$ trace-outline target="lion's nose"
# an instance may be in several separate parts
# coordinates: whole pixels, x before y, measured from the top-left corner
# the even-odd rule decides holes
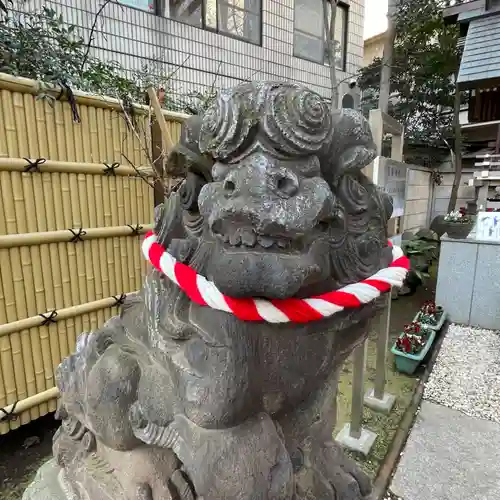
[[[246,194],[260,195],[273,193],[278,196],[286,199],[295,196],[299,188],[299,181],[296,175],[292,172],[286,169],[279,169],[272,171],[262,170],[255,168],[242,168],[229,173],[226,177],[223,183],[223,190],[226,197],[231,198]]]

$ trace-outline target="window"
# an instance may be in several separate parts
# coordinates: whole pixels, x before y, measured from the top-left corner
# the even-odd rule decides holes
[[[169,0],[169,17],[192,25],[221,33],[256,44],[261,44],[261,23],[262,19],[261,6],[262,0]]]
[[[295,0],[294,45],[294,56],[306,59],[322,64],[328,64],[328,51],[326,45],[324,31],[323,7],[322,0]],[[347,33],[347,19],[348,9],[346,5],[342,4],[337,5],[335,28],[335,60],[336,68],[344,71],[345,67]],[[330,19],[331,8],[331,4],[328,2],[328,16]]]
[[[118,4],[119,3],[126,6],[132,7],[151,12],[155,12],[155,1],[153,0],[118,0]]]

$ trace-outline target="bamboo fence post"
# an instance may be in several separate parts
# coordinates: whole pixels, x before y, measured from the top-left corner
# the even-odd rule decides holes
[[[45,383],[43,375],[43,365],[40,355],[40,345],[38,332],[34,327],[21,333],[22,348],[27,392],[27,396],[34,396],[37,392],[45,390]],[[18,94],[19,111],[18,115],[19,121],[15,124],[18,130],[22,129],[23,133],[19,134],[20,150],[25,151],[27,156],[37,156],[39,152],[37,141],[35,110],[33,104],[33,97],[25,94]],[[40,255],[37,248],[20,248],[22,264],[25,306],[22,312],[25,318],[37,313],[34,293],[34,285],[33,268],[40,263]],[[36,231],[36,220],[32,208],[34,196],[33,190],[32,173],[21,173],[21,178],[24,207],[24,212],[20,212],[17,227],[18,232]],[[40,417],[40,412],[47,408],[31,408],[30,413],[30,421]]]
[[[68,319],[91,314],[100,309],[104,309],[116,307],[119,300],[120,296],[112,296],[103,299],[62,309],[56,312],[58,313],[55,319],[56,322]],[[4,324],[0,324],[0,338],[4,338],[8,336],[26,329],[32,328],[41,325],[45,320],[44,315],[38,314],[31,317],[12,321]],[[137,292],[134,291],[123,295],[126,297]],[[9,307],[13,308],[14,304],[7,304],[7,310]],[[13,315],[15,318],[15,311]]]
[[[10,375],[8,367],[3,365],[3,350],[8,346],[9,338],[4,339],[0,339],[0,407],[7,405],[7,396],[9,384],[8,380]],[[5,207],[5,200],[2,189],[0,192],[0,234],[7,234],[7,224],[5,218],[7,215]],[[5,324],[7,321],[7,309],[5,293],[3,287],[4,286],[0,286],[0,324]],[[0,100],[0,128],[0,141],[5,137],[3,133],[3,112],[2,103]],[[0,267],[0,284],[3,285],[6,281],[11,279],[11,275],[7,276],[1,265]],[[10,429],[8,422],[0,422],[0,434],[6,434]],[[8,250],[0,250],[0,256],[1,262],[6,262],[10,259]],[[5,185],[5,181],[8,176],[8,172],[0,172],[0,188]],[[4,143],[5,149],[4,149],[6,155],[6,143]]]
[[[21,340],[19,332],[15,332],[9,339],[5,340],[1,348],[2,352],[2,365],[8,370],[8,376],[4,374],[6,381],[10,388],[6,388],[7,398],[14,398],[13,402],[27,395],[25,375],[23,370]],[[14,249],[9,252],[8,262],[2,263],[5,270],[2,274],[5,280],[4,287],[4,293],[6,300],[7,322],[19,317],[20,312],[16,307],[17,298],[21,303],[19,309],[24,303],[24,290],[21,282],[21,288],[18,282],[22,280],[22,270],[21,257],[19,249]],[[19,156],[19,137],[21,141],[25,135],[25,130],[19,135],[15,124],[20,122],[18,100],[13,93],[2,90],[2,104],[4,112],[5,127],[8,151],[9,155]],[[17,232],[17,225],[18,219],[16,211],[24,208],[23,202],[22,185],[19,173],[12,173],[1,188],[10,187],[7,192],[2,189],[2,194],[6,203],[5,212],[8,232]],[[29,421],[24,413],[19,421],[9,423],[11,429],[18,428],[20,424]],[[22,289],[22,297],[19,295]]]
[[[8,337],[0,338],[0,407],[6,406],[7,404],[8,380],[5,380],[4,375],[4,371],[8,378],[9,373],[6,366],[3,365],[3,351],[9,341]],[[6,301],[3,287],[0,287],[0,324],[4,324],[7,322],[6,309]],[[0,435],[5,434],[10,430],[9,423],[5,422],[0,422]],[[4,272],[0,266],[0,281],[4,282],[5,280],[10,278],[10,276],[4,276]],[[5,257],[2,251],[0,251],[0,258],[4,259]]]
[[[56,229],[55,214],[55,210],[62,210],[61,199],[53,197],[51,174],[45,173],[41,173],[42,177],[43,193],[45,209],[45,225],[48,231],[52,231]],[[53,272],[51,261],[51,254],[54,250],[54,245],[46,244],[41,247],[44,250],[42,254],[42,267],[44,270],[43,276],[46,299],[47,310],[52,310],[56,309],[56,304],[54,287]],[[61,361],[61,350],[59,345],[58,330],[57,325],[49,321],[46,327],[48,331],[52,364],[52,375]],[[48,405],[55,407],[52,402]]]
[[[36,360],[37,364],[41,363],[43,372],[43,390],[47,389],[53,385],[53,376],[50,355],[50,344],[46,327],[37,327],[36,330],[40,349],[35,352]],[[34,292],[36,312],[47,310],[46,304],[45,289],[43,278],[42,262],[46,259],[47,245],[43,246],[36,246],[37,254],[37,265],[33,267]],[[41,174],[35,174],[31,178],[33,185],[33,200],[35,208],[34,215],[37,231],[46,230],[46,224],[44,220],[45,209],[43,199],[43,190]],[[49,411],[48,405],[44,403],[40,410],[41,415]],[[37,104],[43,104],[39,102]]]

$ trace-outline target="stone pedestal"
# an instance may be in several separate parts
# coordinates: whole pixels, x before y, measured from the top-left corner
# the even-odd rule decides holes
[[[500,329],[500,242],[476,240],[472,235],[464,240],[451,239],[446,236],[442,237],[436,294],[436,302],[443,306],[451,322],[496,330]]]

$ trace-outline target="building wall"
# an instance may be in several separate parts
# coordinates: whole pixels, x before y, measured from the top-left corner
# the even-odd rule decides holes
[[[421,228],[428,227],[429,223],[430,204],[432,199],[431,175],[429,170],[424,168],[416,168],[409,167],[407,172],[406,185],[404,218],[403,227],[403,231],[417,232]]]
[[[434,191],[434,196],[432,216],[433,217],[446,214],[453,184],[454,173],[442,173],[442,182],[440,186],[435,186]],[[454,209],[458,209],[461,207],[466,207],[466,201],[474,201],[475,192],[474,188],[467,185],[469,179],[471,179],[473,175],[472,171],[468,172],[463,172],[460,185],[458,192],[457,202]]]
[[[381,33],[365,40],[364,41],[363,67],[369,66],[375,58],[382,58],[383,54],[384,38],[385,33]]]
[[[258,46],[152,14],[112,2],[103,11],[93,46],[93,55],[106,60],[115,60],[128,70],[138,71],[146,64],[150,65],[156,74],[169,75],[170,87],[174,93],[183,94],[195,91],[202,91],[212,86],[227,87],[249,79],[267,79],[290,80],[305,84],[325,97],[330,97],[329,67],[293,57],[294,0],[263,0],[263,46]],[[80,27],[83,35],[88,38],[95,14],[102,3],[95,0],[25,0],[20,8],[27,10],[39,9],[44,5],[52,7],[62,14],[65,20]],[[354,74],[362,64],[363,50],[364,0],[348,0],[349,7],[346,64],[346,72],[336,72],[338,82]],[[344,84],[340,88],[340,96],[348,89]]]

